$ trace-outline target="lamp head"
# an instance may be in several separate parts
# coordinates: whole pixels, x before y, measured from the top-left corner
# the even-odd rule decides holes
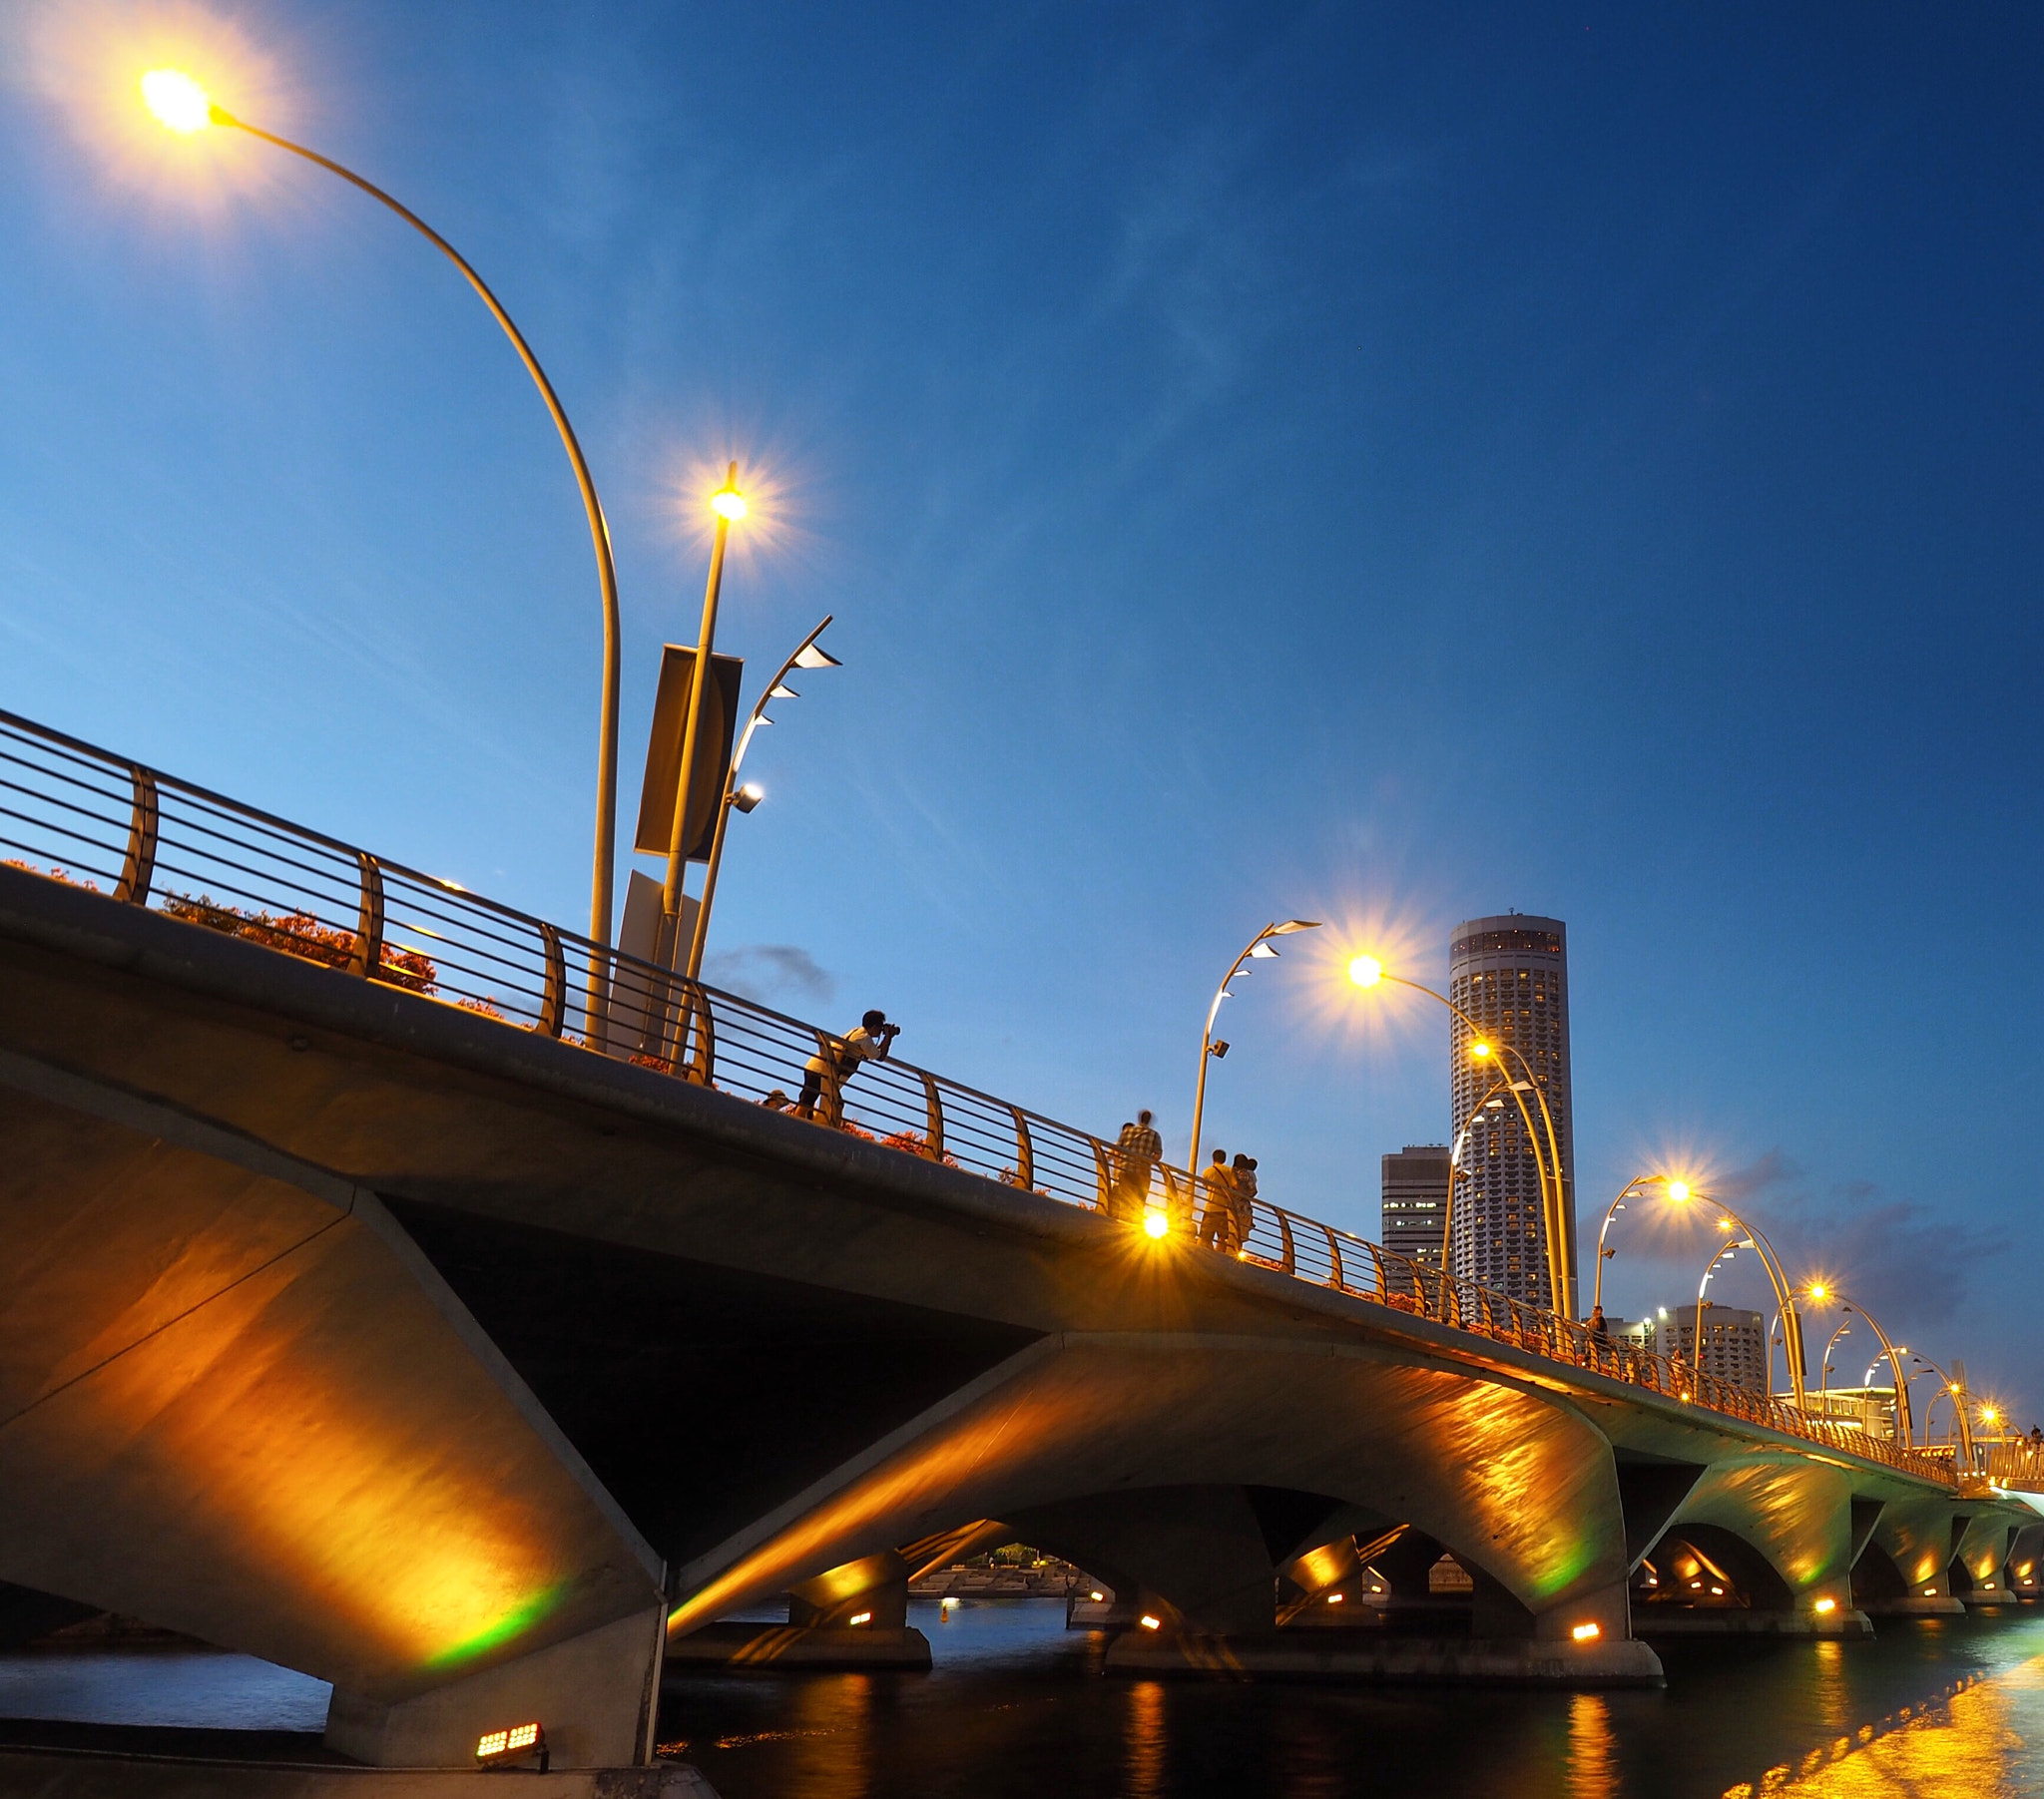
[[[712,508],[725,522],[736,522],[747,517],[748,507],[744,495],[730,484],[713,495],[711,501]]]
[[[171,69],[155,69],[142,76],[140,86],[145,104],[158,121],[168,129],[182,135],[192,135],[214,123],[216,110],[206,90],[189,75]]]
[[[1826,1284],[1819,1280],[1808,1283],[1807,1296],[1813,1303],[1822,1304],[1829,1296],[1829,1290]]]
[[[1272,926],[1271,935],[1290,934],[1301,931],[1320,928],[1320,921],[1309,921],[1301,919],[1293,919]]]
[[[1383,965],[1378,959],[1367,955],[1359,955],[1350,960],[1347,971],[1350,982],[1360,988],[1371,988],[1380,984],[1384,974]]]
[[[1692,1196],[1693,1190],[1688,1182],[1678,1179],[1670,1179],[1666,1185],[1667,1197],[1678,1203],[1687,1202]]]
[[[1479,1040],[1470,1045],[1469,1053],[1472,1058],[1479,1061],[1489,1058],[1492,1053],[1491,1046],[1486,1042]]]
[[[735,808],[743,813],[750,813],[765,798],[764,789],[756,783],[747,782],[734,793],[732,802]]]

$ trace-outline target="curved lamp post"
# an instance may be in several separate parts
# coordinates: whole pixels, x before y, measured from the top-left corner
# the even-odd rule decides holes
[[[1238,956],[1218,988],[1207,1016],[1200,1058],[1188,1168],[1191,1186],[1188,1202],[1197,1208],[1201,1174],[1199,1160],[1203,1127],[1205,1090],[1209,1058],[1225,1058],[1229,1044],[1215,1041],[1213,1031],[1221,1003],[1230,996],[1230,984],[1253,960],[1274,959],[1279,954],[1272,938],[1321,927],[1320,921],[1292,920],[1268,924]]]
[[[328,171],[383,205],[432,243],[460,271],[503,330],[541,395],[571,462],[591,533],[600,586],[604,633],[604,667],[600,720],[599,776],[589,937],[600,946],[609,946],[613,919],[620,657],[619,613],[615,565],[608,527],[586,459],[553,386],[522,334],[485,281],[446,239],[393,197],[338,163],[305,147],[256,127],[220,108],[194,79],[179,72],[160,69],[145,74],[140,85],[148,108],[166,128],[186,136],[214,125],[235,129]],[[603,957],[594,957],[590,966],[589,1021],[592,1037],[598,1037],[607,986]]]
[[[1605,1240],[1618,1212],[1625,1208],[1625,1202],[1655,1182],[1664,1185],[1667,1197],[1678,1202],[1686,1201],[1692,1193],[1688,1183],[1661,1173],[1637,1175],[1623,1187],[1608,1207],[1599,1231],[1597,1241],[1597,1260],[1593,1284],[1593,1312],[1601,1308],[1601,1280],[1604,1260],[1616,1255],[1616,1250],[1605,1248]]]
[[[1841,1322],[1827,1341],[1820,1366],[1820,1397],[1827,1396],[1828,1374],[1833,1370],[1829,1358],[1839,1339],[1850,1332],[1849,1322]]]
[[[750,742],[760,725],[773,723],[765,711],[770,700],[800,696],[783,682],[793,670],[841,667],[840,663],[817,646],[816,641],[833,620],[828,614],[787,659],[757,701],[735,749],[722,796],[686,969],[686,980],[693,986],[699,979],[729,819],[732,811],[750,812],[764,795],[756,785],[739,786],[739,775]]]
[[[678,934],[688,854],[692,838],[689,815],[707,686],[712,663],[726,549],[731,525],[747,516],[748,506],[737,485],[738,463],[731,461],[726,484],[712,496],[711,505],[717,520],[699,635],[692,670],[689,699],[684,718],[678,782],[663,895],[663,913],[657,959],[664,968],[674,968],[679,951]]]
[[[1865,1385],[1870,1385],[1872,1370],[1882,1358],[1889,1362],[1894,1395],[1896,1435],[1903,1448],[1913,1447],[1913,1428],[1907,1382],[1901,1366],[1901,1357],[1908,1353],[1906,1346],[1894,1345],[1876,1319],[1862,1307],[1833,1288],[1815,1284],[1809,1289],[1810,1297],[1819,1304],[1831,1299],[1837,1300],[1842,1315],[1856,1315],[1863,1319],[1881,1347],[1881,1354],[1870,1364]],[[1833,1343],[1845,1327],[1841,1322],[1839,1332],[1833,1334]],[[1825,1360],[1830,1357],[1827,1346]]]
[[[1704,1314],[1708,1304],[1706,1293],[1710,1279],[1721,1262],[1730,1258],[1739,1247],[1756,1248],[1752,1238],[1736,1236],[1719,1245],[1708,1263],[1699,1285],[1693,1333],[1693,1371],[1701,1376],[1701,1351],[1704,1335]]]
[[[1444,1210],[1441,1255],[1441,1317],[1443,1322],[1455,1322],[1455,1302],[1452,1272],[1448,1266],[1448,1248],[1451,1238],[1456,1182],[1469,1177],[1463,1165],[1463,1158],[1475,1126],[1486,1122],[1489,1112],[1502,1110],[1504,1103],[1501,1095],[1511,1087],[1508,1078],[1499,1078],[1480,1098],[1455,1139],[1450,1151],[1448,1186]]]
[[[1692,1189],[1689,1198],[1707,1203],[1723,1214],[1722,1228],[1735,1229],[1750,1240],[1764,1262],[1780,1308],[1791,1391],[1797,1412],[1803,1409],[1806,1393],[1802,1367],[1802,1348],[1799,1316],[1794,1305],[1794,1295],[1770,1240],[1713,1194]],[[1812,1285],[1809,1296],[1820,1302],[1828,1295],[1822,1285]]]
[[[1464,1024],[1471,1034],[1471,1058],[1485,1061],[1495,1054],[1501,1066],[1508,1061],[1518,1064],[1519,1076],[1508,1082],[1523,1121],[1540,1180],[1551,1311],[1566,1318],[1572,1315],[1565,1257],[1566,1227],[1564,1194],[1558,1141],[1546,1098],[1522,1052],[1509,1041],[1493,1044],[1485,1031],[1462,1009],[1444,995],[1420,983],[1387,972],[1378,958],[1361,954],[1348,962],[1348,977],[1353,985],[1365,989],[1387,984],[1403,987],[1433,999]],[[1530,1092],[1537,1102],[1546,1140],[1546,1155],[1542,1154],[1541,1135],[1524,1096]]]
[[[1966,1394],[1963,1383],[1954,1382],[1937,1364],[1917,1353],[1912,1358],[1921,1367],[1937,1377],[1941,1384],[1941,1391],[1952,1400],[1963,1472],[1970,1473],[1974,1471],[1974,1450]],[[1928,1443],[1928,1416],[1930,1408],[1926,1407],[1926,1448]]]

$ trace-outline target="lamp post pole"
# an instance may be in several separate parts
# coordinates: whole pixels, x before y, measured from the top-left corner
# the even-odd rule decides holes
[[[735,809],[751,809],[739,804],[738,778],[748,747],[759,726],[772,721],[766,717],[766,707],[772,698],[796,696],[781,684],[796,666],[820,668],[840,666],[827,654],[814,646],[833,618],[828,615],[811,631],[762,691],[734,752],[720,804],[706,875],[688,958],[686,980],[693,986],[699,979],[730,814]]]
[[[730,526],[734,519],[745,517],[745,504],[737,489],[738,463],[731,461],[726,486],[712,500],[717,519],[687,707],[684,715],[680,765],[663,895],[663,913],[657,957],[660,966],[673,969],[680,949],[679,926],[690,842],[689,814],[707,686],[713,658],[723,570]]]
[[[604,632],[604,663],[599,732],[599,766],[589,936],[600,949],[610,946],[613,920],[620,663],[619,607],[614,557],[607,523],[586,458],[553,385],[510,315],[470,263],[439,233],[389,194],[326,156],[246,122],[212,102],[197,84],[165,70],[144,77],[144,94],[153,111],[171,129],[188,133],[208,125],[232,128],[325,170],[375,200],[419,232],[460,271],[509,339],[546,406],[571,463],[587,519],[598,571]],[[592,1041],[600,1039],[608,982],[604,956],[592,956],[589,972],[588,1021]]]
[[[1207,1016],[1200,1056],[1188,1166],[1190,1188],[1187,1202],[1197,1210],[1201,1175],[1199,1159],[1203,1131],[1205,1092],[1209,1059],[1214,1053],[1213,1029],[1222,1001],[1230,995],[1230,984],[1252,959],[1276,958],[1278,953],[1271,938],[1319,927],[1319,921],[1291,920],[1267,924],[1238,956],[1216,991]]]
[[[1701,1376],[1701,1354],[1704,1332],[1704,1313],[1709,1303],[1705,1297],[1710,1278],[1721,1261],[1730,1256],[1739,1247],[1755,1247],[1750,1238],[1735,1238],[1720,1245],[1707,1265],[1699,1285],[1693,1333],[1693,1371]]]
[[[1609,1206],[1600,1227],[1597,1240],[1597,1260],[1593,1282],[1593,1312],[1601,1308],[1601,1280],[1604,1261],[1617,1252],[1605,1249],[1605,1240],[1619,1210],[1624,1209],[1625,1202],[1647,1186],[1658,1182],[1664,1184],[1673,1198],[1688,1199],[1690,1188],[1683,1182],[1658,1173],[1635,1176],[1621,1189]]]
[[[1939,1379],[1942,1391],[1951,1399],[1955,1416],[1959,1451],[1963,1464],[1963,1472],[1974,1473],[1974,1450],[1967,1405],[1968,1396],[1962,1384],[1957,1384],[1936,1364],[1918,1353],[1913,1359]],[[1928,1447],[1928,1408],[1926,1408],[1926,1447]]]
[[[1826,1344],[1820,1369],[1820,1398],[1827,1397],[1828,1375],[1832,1370],[1829,1357],[1841,1337],[1849,1332],[1849,1323],[1841,1322]]]
[[[1472,1034],[1471,1054],[1481,1060],[1495,1049],[1502,1062],[1506,1057],[1518,1064],[1522,1076],[1509,1084],[1525,1127],[1540,1181],[1551,1309],[1563,1318],[1573,1316],[1572,1297],[1566,1271],[1565,1234],[1568,1230],[1558,1139],[1545,1096],[1521,1050],[1506,1040],[1492,1046],[1482,1028],[1448,997],[1418,982],[1390,974],[1375,957],[1358,956],[1349,963],[1350,982],[1365,989],[1385,982],[1423,994],[1448,1010]],[[1535,1096],[1545,1133],[1547,1152],[1542,1154],[1541,1135],[1524,1096],[1529,1092]]]
[[[1799,1315],[1795,1309],[1793,1292],[1769,1239],[1713,1194],[1691,1190],[1690,1197],[1710,1203],[1739,1232],[1751,1240],[1767,1271],[1781,1310],[1785,1346],[1793,1401],[1798,1413],[1803,1409],[1806,1393],[1802,1367],[1802,1350]],[[1821,1289],[1813,1289],[1812,1296],[1820,1300],[1825,1296]]]

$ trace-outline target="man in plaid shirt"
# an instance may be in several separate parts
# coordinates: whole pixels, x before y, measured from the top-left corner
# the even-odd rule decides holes
[[[1155,1167],[1162,1157],[1162,1139],[1152,1124],[1152,1113],[1147,1109],[1140,1112],[1136,1123],[1124,1124],[1119,1135],[1116,1154],[1118,1177],[1111,1211],[1113,1215],[1139,1221],[1146,1206]]]

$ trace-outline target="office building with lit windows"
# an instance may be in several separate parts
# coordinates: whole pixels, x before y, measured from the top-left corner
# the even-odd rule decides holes
[[[1693,1366],[1752,1392],[1769,1392],[1769,1357],[1766,1321],[1760,1312],[1710,1303],[1703,1308],[1704,1334],[1700,1355],[1697,1340],[1699,1308],[1693,1304],[1660,1309],[1646,1321],[1645,1347],[1676,1362]]]
[[[1406,1145],[1400,1152],[1382,1154],[1382,1247],[1428,1267],[1441,1267],[1450,1153],[1448,1145]],[[1412,1284],[1409,1278],[1393,1270],[1399,1291],[1409,1291]]]
[[[1510,913],[1457,924],[1451,938],[1448,996],[1473,1021],[1495,1052],[1482,1061],[1471,1056],[1472,1034],[1460,1017],[1450,1017],[1453,1138],[1462,1144],[1461,1178],[1454,1200],[1449,1265],[1454,1274],[1543,1307],[1551,1303],[1540,1172],[1518,1106],[1502,1080],[1520,1076],[1518,1059],[1494,1053],[1509,1045],[1523,1060],[1539,1093],[1522,1095],[1540,1127],[1539,1097],[1544,1097],[1560,1152],[1563,1231],[1561,1249],[1570,1315],[1578,1315],[1565,925],[1554,919]]]

